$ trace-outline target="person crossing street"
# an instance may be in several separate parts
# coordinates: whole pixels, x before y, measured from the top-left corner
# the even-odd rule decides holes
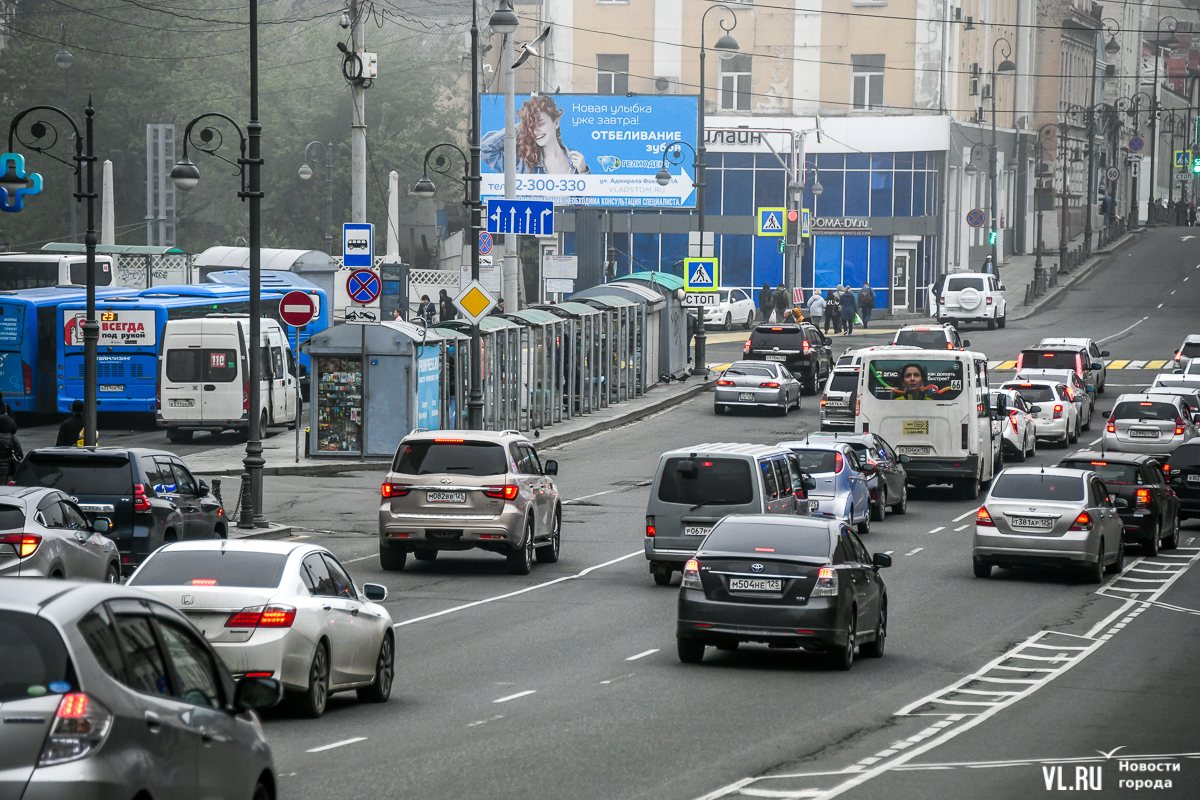
[[[864,282],[858,298],[858,303],[860,312],[859,315],[863,329],[867,327],[875,305],[875,296],[867,281]]]
[[[853,333],[853,327],[855,315],[857,311],[857,305],[855,297],[848,286],[843,287],[843,291],[840,298],[841,325],[843,334],[848,335]]]

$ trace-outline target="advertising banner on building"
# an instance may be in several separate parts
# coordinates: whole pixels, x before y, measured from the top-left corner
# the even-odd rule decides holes
[[[438,346],[421,346],[418,351],[417,390],[417,427],[437,431],[440,427],[440,356]]]
[[[677,140],[696,145],[697,97],[677,95],[520,95],[516,96],[516,198],[550,200],[559,205],[635,208],[694,208],[693,150],[681,145],[679,165],[667,164],[672,180],[663,187],[656,180],[667,144]],[[482,193],[483,199],[504,197],[504,95],[484,95],[481,102]]]

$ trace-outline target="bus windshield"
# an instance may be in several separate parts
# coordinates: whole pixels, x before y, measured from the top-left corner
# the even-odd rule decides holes
[[[868,367],[868,392],[875,398],[881,400],[928,400],[947,401],[957,399],[963,390],[963,366],[960,361],[936,359],[872,360]]]

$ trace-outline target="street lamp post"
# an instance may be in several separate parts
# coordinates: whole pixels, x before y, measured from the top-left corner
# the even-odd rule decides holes
[[[332,185],[332,143],[326,144],[316,141],[307,144],[304,153],[304,162],[298,170],[299,177],[306,182],[313,176],[313,171],[308,163],[310,149],[318,145],[324,152],[326,175],[325,181],[327,186],[326,211],[326,232],[325,239],[327,247],[327,254],[332,254],[332,206],[333,202]]]
[[[1154,75],[1152,87],[1150,123],[1151,135],[1151,164],[1149,181],[1148,222],[1152,222],[1157,165],[1156,154],[1157,148],[1157,120],[1159,88],[1159,61],[1158,52],[1161,41],[1170,44],[1178,42],[1174,34],[1178,26],[1178,20],[1172,16],[1164,16],[1158,20],[1155,33],[1154,50]],[[1166,40],[1160,40],[1164,21],[1168,21],[1167,30],[1171,35]]]
[[[989,235],[991,250],[993,272],[999,282],[999,254],[997,221],[998,187],[997,99],[998,91],[998,75],[1002,74],[1011,75],[1016,73],[1017,68],[1014,62],[1010,60],[1012,49],[1011,43],[1005,37],[998,37],[992,47],[992,78],[991,99],[992,103],[991,126],[991,146],[989,152],[990,209],[989,222]],[[999,46],[1003,60],[996,65],[997,46]]]
[[[27,149],[40,153],[69,166],[73,161],[76,187],[73,195],[74,201],[87,200],[87,229],[85,233],[86,273],[86,318],[83,324],[84,352],[84,446],[95,446],[97,439],[97,358],[99,327],[96,317],[96,248],[98,237],[95,228],[94,202],[97,197],[94,187],[93,166],[96,160],[94,153],[93,118],[95,113],[90,96],[85,112],[85,124],[83,138],[75,121],[67,112],[52,106],[33,106],[18,113],[10,124],[7,152],[14,153],[14,139]],[[68,162],[50,152],[60,137],[53,123],[43,118],[35,118],[26,133],[33,138],[26,140],[18,128],[24,118],[39,111],[60,115],[70,126],[74,153]],[[0,182],[11,204],[20,190],[29,188],[30,180],[17,175],[10,162],[9,171],[0,177]],[[83,182],[86,165],[86,192]]]
[[[1138,91],[1131,96],[1118,98],[1115,102],[1115,108],[1128,114],[1133,119],[1133,136],[1137,137],[1140,129],[1139,121],[1142,98],[1146,99],[1147,103],[1152,107],[1153,101],[1149,94],[1143,91]],[[1130,161],[1131,183],[1130,209],[1128,225],[1129,230],[1135,230],[1138,225],[1138,191],[1140,167],[1135,174],[1133,166],[1136,162]]]
[[[1043,245],[1043,210],[1044,186],[1039,185],[1040,192],[1038,198],[1035,240],[1035,263],[1034,267],[1035,277],[1034,285],[1039,293],[1044,284],[1044,270],[1042,257]],[[1044,160],[1046,140],[1055,135],[1056,128],[1055,124],[1048,124],[1041,128],[1035,142],[1035,150],[1037,161],[1036,175],[1038,184],[1044,183],[1046,175],[1052,172]]]

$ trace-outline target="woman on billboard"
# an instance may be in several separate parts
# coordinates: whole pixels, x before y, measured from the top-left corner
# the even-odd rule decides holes
[[[552,97],[542,95],[528,99],[517,112],[516,135],[517,157],[515,171],[521,174],[580,174],[591,172],[582,153],[566,148],[561,139],[560,120],[563,114],[557,107]],[[481,140],[482,158],[487,167],[497,172],[504,172],[504,130],[497,130],[486,133]]]

